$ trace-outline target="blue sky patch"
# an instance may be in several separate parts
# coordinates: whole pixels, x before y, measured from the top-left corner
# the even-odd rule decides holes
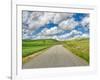
[[[46,24],[45,26],[49,29],[53,27],[58,26],[58,24],[55,24],[51,22],[51,23]]]
[[[84,17],[85,17],[89,14],[81,13],[77,13],[73,15],[74,20],[77,21],[82,21]]]

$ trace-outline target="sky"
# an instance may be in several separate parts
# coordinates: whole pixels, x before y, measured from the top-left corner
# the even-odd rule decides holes
[[[41,39],[51,39],[62,40],[66,40],[80,38],[89,38],[89,14],[87,13],[77,13],[61,12],[46,12],[40,11],[42,12],[36,11],[28,11],[24,10],[23,12],[22,10],[22,38],[25,39],[34,39],[32,40]]]

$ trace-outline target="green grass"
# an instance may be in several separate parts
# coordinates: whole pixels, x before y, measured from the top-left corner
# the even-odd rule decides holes
[[[44,40],[40,39],[42,40],[22,40],[22,57],[25,57],[38,52],[42,50],[46,49],[56,44],[58,44],[58,41],[56,40],[48,39]]]
[[[63,41],[63,43],[64,47],[68,49],[73,53],[78,56],[84,59],[89,63],[89,39],[74,39],[76,40]]]
[[[63,41],[59,41],[51,39],[47,39],[43,40],[44,39],[36,40],[22,40],[22,57],[24,57],[28,56],[32,54],[34,54],[38,52],[48,48],[54,45],[59,44],[63,45],[66,49],[68,49],[74,54],[82,58],[88,62],[89,64],[89,39],[84,38],[82,39],[78,39]]]

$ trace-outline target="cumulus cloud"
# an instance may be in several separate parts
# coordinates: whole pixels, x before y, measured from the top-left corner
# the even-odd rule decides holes
[[[74,15],[71,13],[56,13],[54,17],[53,22],[56,24],[60,23],[62,20],[65,20],[70,18]]]
[[[53,35],[57,33],[57,27],[54,27],[50,29],[46,28],[40,33],[43,35],[48,36],[53,34]]]
[[[53,27],[49,29],[48,28],[44,28],[38,35],[41,35],[44,36],[42,35],[47,36],[52,36],[57,34],[58,33],[62,32],[63,31],[56,26]]]
[[[44,15],[44,12],[33,12],[29,15],[31,16],[29,17],[27,22],[29,26],[28,25],[29,30],[32,30],[30,31],[35,30],[40,27],[44,24],[47,22],[45,22],[40,19],[39,18]]]
[[[90,37],[88,36],[90,35],[85,33],[81,35],[81,37],[86,38]]]
[[[22,19],[23,23],[27,23],[26,22],[29,17],[30,13],[27,11],[23,11],[22,14],[23,19],[22,17]]]
[[[90,35],[85,33],[84,34],[73,36],[75,37],[69,39],[76,39],[79,38],[77,39],[82,38],[88,38],[89,36]]]
[[[23,34],[22,37],[24,39],[29,39],[29,38],[28,34]]]
[[[57,35],[47,36],[41,35],[36,36],[34,39],[33,37],[34,40],[41,39],[54,39],[59,40]]]
[[[58,39],[65,40],[75,37],[77,35],[81,35],[83,33],[81,32],[76,30],[72,30],[72,31],[63,35],[57,36],[60,38]]]
[[[81,25],[84,27],[89,27],[89,16],[86,17],[82,19],[84,20],[81,21]]]
[[[45,25],[46,23],[47,25],[50,21],[54,21],[52,20],[54,17],[55,13],[51,13],[43,12],[32,12],[29,18],[28,19],[27,24],[28,22],[29,28],[28,26],[29,30],[33,31],[31,30],[35,30]]]
[[[70,19],[62,21],[59,25],[60,28],[66,30],[72,30],[74,28],[76,28],[74,27],[78,25],[78,22],[75,22],[73,18]]]

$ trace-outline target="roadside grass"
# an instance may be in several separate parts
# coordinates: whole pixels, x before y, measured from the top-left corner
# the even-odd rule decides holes
[[[74,54],[84,59],[89,63],[89,39],[85,38],[83,39],[77,39],[65,41],[63,41],[63,46],[68,49]]]
[[[56,44],[58,44],[58,41],[56,40],[48,39],[46,40],[22,40],[22,57],[26,57],[30,55],[38,52],[48,48]]]

